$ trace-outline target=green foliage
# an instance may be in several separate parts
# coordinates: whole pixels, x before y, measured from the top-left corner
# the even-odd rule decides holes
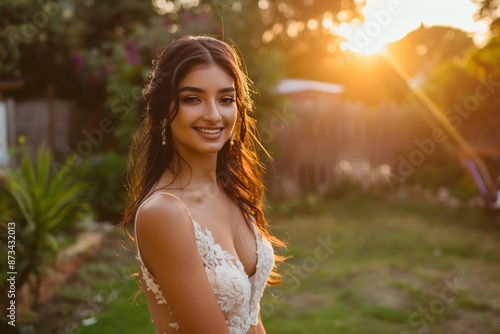
[[[123,209],[126,191],[124,187],[123,177],[127,163],[125,156],[109,151],[102,155],[83,161],[78,170],[78,176],[88,184],[91,185],[86,193],[86,201],[91,204],[97,220],[102,221],[107,220],[113,222],[118,220]]]
[[[69,163],[64,165],[59,171],[53,173],[53,156],[50,150],[41,145],[36,154],[36,160],[33,161],[27,147],[21,147],[19,154],[21,164],[19,168],[5,175],[5,182],[2,186],[2,202],[8,203],[10,210],[2,213],[2,221],[11,221],[16,223],[16,289],[21,288],[33,275],[36,281],[35,285],[31,286],[36,306],[38,294],[38,282],[45,269],[55,258],[63,243],[63,237],[62,232],[80,219],[84,218],[90,211],[89,205],[82,200],[87,186],[75,178]],[[0,227],[0,232],[4,237],[8,225],[3,223]],[[1,282],[3,292],[7,281],[2,277]],[[2,257],[6,258],[6,250],[2,247]],[[6,294],[1,296],[6,299]],[[7,272],[3,271],[3,276]]]
[[[367,316],[390,322],[404,324],[406,323],[412,312],[406,311],[401,311],[393,308],[377,305],[373,305],[367,304],[362,309],[362,313]]]
[[[423,88],[427,95],[441,111],[442,115],[446,117],[450,126],[472,147],[491,148],[493,152],[498,146],[498,129],[500,125],[500,115],[497,111],[500,107],[500,96],[497,92],[500,88],[500,37],[493,37],[484,47],[474,48],[462,57],[443,61],[435,66],[428,76]],[[463,170],[455,154],[460,153],[464,147],[451,140],[444,145],[453,149],[453,155],[440,148],[427,158],[424,165],[416,169],[415,173],[409,178],[410,182],[416,182],[431,187],[445,186],[462,200],[470,199],[476,192],[469,177]],[[445,128],[427,109],[425,111],[429,114],[427,127],[434,128]],[[491,166],[486,166],[493,180],[496,176],[498,163],[494,162]],[[426,137],[431,138],[429,132]],[[449,160],[444,162],[443,157]],[[488,157],[484,155],[483,160]]]
[[[53,0],[45,1],[29,1],[15,2],[3,0],[0,3],[0,11],[2,15],[0,26],[0,72],[2,78],[28,79],[25,83],[24,91],[34,95],[40,94],[40,87],[45,87],[50,83],[54,83],[62,91],[67,91],[66,87],[71,86],[75,79],[71,71],[71,51],[79,42],[78,32],[79,21],[71,18],[68,14],[67,2]]]
[[[139,2],[132,0],[105,0],[95,1],[79,0],[19,1],[15,2],[0,0],[0,9],[2,19],[0,26],[0,69],[1,77],[25,79],[25,87],[18,94],[26,96],[41,95],[40,87],[45,87],[49,84],[54,84],[57,94],[79,99],[92,87],[81,87],[79,81],[78,64],[75,64],[74,53],[79,50],[96,50],[115,40],[117,36],[126,35],[136,24],[146,24],[154,13],[150,2]]]
[[[496,0],[473,0],[474,3],[478,6],[478,10],[476,13],[476,17],[480,19],[483,19],[494,18],[498,17],[498,9],[500,6],[500,1]]]
[[[500,84],[500,37],[495,37],[482,48],[474,49],[463,57],[458,59],[444,61],[437,65],[430,73],[423,88],[429,97],[436,105],[442,109],[443,114],[453,121],[452,124],[471,144],[495,146],[498,141],[496,133],[496,129],[500,126],[500,117],[497,111],[500,106],[500,96],[498,92]]]
[[[449,155],[442,151],[435,155],[440,155],[440,159],[434,159],[433,161],[429,161],[415,169],[414,173],[407,178],[408,183],[421,184],[432,189],[436,189],[439,187],[443,187],[452,188],[456,186],[461,179],[466,173],[460,164],[458,158]]]
[[[500,77],[500,36],[496,36],[490,40],[483,48],[475,50],[470,56],[469,65],[472,69],[476,71],[477,75],[481,77],[486,77],[491,74],[497,81]]]
[[[151,1],[121,0],[101,0],[97,1],[79,0],[71,0],[70,2],[77,14],[74,18],[80,20],[84,26],[83,33],[83,45],[90,47],[101,47],[103,42],[112,40],[121,35],[126,34],[137,25],[146,25],[151,17],[154,13]]]
[[[317,214],[321,210],[319,198],[311,193],[300,198],[284,201],[271,201],[269,206],[273,209],[269,211],[271,217],[277,216],[280,217],[306,216],[313,215]]]
[[[441,108],[446,115],[451,110],[454,104],[460,103],[464,102],[459,98],[457,101],[457,97],[462,97],[462,99],[470,95],[474,95],[474,90],[478,83],[478,81],[467,67],[461,61],[455,60],[446,60],[437,65],[428,77],[424,88],[426,92],[436,105]],[[458,82],[462,83],[459,85],[455,84]]]
[[[20,221],[22,218],[22,213],[17,210],[15,204],[14,199],[6,189],[3,185],[4,179],[3,181],[4,176],[2,175],[0,178],[0,222],[15,221]],[[2,233],[3,231],[3,224],[2,226]],[[1,239],[4,240],[6,239]]]
[[[464,201],[470,200],[478,195],[478,190],[476,185],[473,179],[470,175],[464,173],[461,177],[458,177],[458,182],[455,182],[455,186],[451,190],[451,194],[459,199],[459,200]]]
[[[326,194],[326,198],[333,199],[338,199],[354,195],[358,195],[361,191],[359,183],[356,182],[351,178],[347,176],[343,176],[341,180],[330,189]]]
[[[130,145],[131,139],[131,134],[135,132],[143,107],[142,87],[148,75],[150,62],[161,48],[180,35],[173,33],[168,33],[168,27],[161,18],[156,18],[151,21],[151,27],[137,26],[128,35],[118,39],[113,43],[109,45],[109,51],[102,50],[100,55],[107,58],[100,72],[104,67],[105,81],[105,103],[106,113],[119,124],[113,134],[117,142],[116,147],[118,151],[125,153]],[[84,59],[91,61],[93,56],[89,55]]]

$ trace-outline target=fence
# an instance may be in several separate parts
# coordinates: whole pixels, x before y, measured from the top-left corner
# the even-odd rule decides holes
[[[76,137],[74,132],[75,127],[82,119],[82,112],[73,101],[54,99],[36,99],[21,101],[16,101],[10,99],[5,102],[7,113],[7,141],[10,146],[16,145],[21,141],[25,142],[29,147],[34,148],[43,143],[48,145],[56,152],[61,152],[65,150]],[[8,161],[3,161],[3,165],[16,164],[16,162]]]
[[[287,110],[288,115],[293,121],[274,135],[274,147],[276,151],[269,189],[274,196],[283,197],[293,197],[310,192],[321,195],[347,178],[358,182],[364,187],[386,183],[386,177],[395,164],[398,150],[408,144],[407,128],[402,125],[405,119],[411,119],[408,115],[415,113],[411,108],[393,103],[384,103],[377,106],[368,106],[361,103],[349,101],[337,95],[323,92],[306,91],[287,95],[291,100],[290,106]]]

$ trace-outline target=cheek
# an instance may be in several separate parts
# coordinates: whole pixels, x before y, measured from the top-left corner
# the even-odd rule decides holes
[[[174,137],[177,137],[187,130],[185,128],[189,126],[185,113],[184,114],[180,108],[177,114],[170,124],[170,126],[171,132]]]
[[[239,116],[238,115],[238,111],[236,106],[233,108],[231,108],[228,119],[230,123],[234,125],[236,123]]]
[[[180,106],[174,118],[171,123],[173,125],[184,126],[190,122],[192,118],[192,110],[189,108],[184,107]]]

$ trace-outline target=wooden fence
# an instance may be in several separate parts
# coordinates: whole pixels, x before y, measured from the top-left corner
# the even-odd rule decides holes
[[[48,101],[43,98],[38,100],[33,100],[17,102],[11,102],[8,109],[10,122],[11,133],[11,142],[18,141],[22,135],[30,146],[35,147],[43,143],[48,144],[56,150],[62,150],[70,143],[70,130],[72,114],[75,114],[76,107],[74,102],[62,100],[56,100],[50,105]]]
[[[35,151],[34,149],[40,145],[45,144],[51,147],[56,154],[66,152],[71,144],[78,136],[80,126],[84,118],[82,110],[72,101],[55,99],[51,101],[50,99],[34,99],[22,101],[16,101],[12,99],[8,99],[5,104],[7,108],[7,116],[6,120],[7,124],[8,142],[8,146],[15,146],[23,142]],[[3,162],[4,167],[14,167],[19,162],[13,161]]]

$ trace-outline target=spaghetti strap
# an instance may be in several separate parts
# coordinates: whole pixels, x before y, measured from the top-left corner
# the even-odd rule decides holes
[[[189,210],[182,200],[176,196],[168,192],[162,191],[157,192],[152,194],[141,203],[137,209],[135,216],[134,223],[134,232],[133,230],[136,247],[136,248],[138,256],[138,260],[140,260],[142,264],[143,263],[141,254],[137,237],[137,218],[140,210],[145,203],[146,203],[155,196],[159,194],[166,194],[172,196],[182,204],[189,216],[193,225],[194,225],[195,229],[197,224],[194,220]]]
[[[159,192],[155,192],[152,194],[141,203],[137,209],[134,221],[134,234],[136,234],[136,230],[137,218],[139,212],[143,205],[150,200],[150,199],[159,194],[165,194],[169,195],[179,201],[183,206],[186,210],[192,222],[194,220],[189,210],[183,201],[179,198],[173,194],[168,192],[162,191],[157,191]]]
[[[166,194],[171,196],[178,200],[183,206],[186,210],[189,216],[192,221],[194,220],[189,210],[185,204],[180,198],[173,194],[168,192],[163,191],[159,191],[159,192],[154,193],[150,196],[153,196],[157,194]]]

